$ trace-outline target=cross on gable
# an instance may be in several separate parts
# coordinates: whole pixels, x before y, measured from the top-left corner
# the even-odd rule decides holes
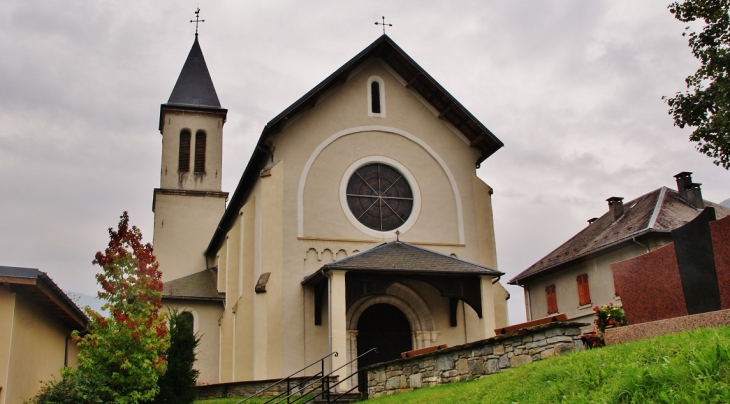
[[[199,17],[200,10],[198,7],[196,11],[195,12],[195,16],[196,14],[195,20],[190,20],[191,23],[195,22],[196,26],[195,36],[196,35],[197,37],[198,33],[198,28],[199,22],[205,22],[204,18],[202,21]]]
[[[382,25],[383,27],[383,34],[385,34],[385,27],[386,25],[390,27],[394,26],[391,24],[386,24],[385,22],[385,18],[386,17],[382,16],[382,23],[380,22],[376,22],[373,24],[378,25]]]

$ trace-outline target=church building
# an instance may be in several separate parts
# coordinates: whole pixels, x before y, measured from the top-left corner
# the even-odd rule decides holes
[[[220,105],[197,36],[167,103],[161,105],[159,127],[162,136],[161,187],[154,190],[154,248],[164,280],[163,304],[191,314],[201,341],[196,361],[202,384],[282,378],[335,351],[328,365],[343,378],[363,366],[400,357],[400,352],[442,344],[458,345],[494,336],[494,329],[507,326],[507,291],[499,284],[491,199],[492,189],[475,174],[480,164],[504,144],[386,35],[380,37],[265,125],[233,195],[221,190],[222,138],[228,111]],[[375,346],[378,352],[353,360]]]

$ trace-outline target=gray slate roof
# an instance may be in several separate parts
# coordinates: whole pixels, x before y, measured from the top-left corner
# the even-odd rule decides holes
[[[224,300],[225,294],[217,292],[217,271],[214,269],[208,269],[203,271],[167,282],[163,283],[163,290],[162,294],[163,298],[201,300],[211,300],[220,301]]]
[[[664,233],[668,235],[673,230],[685,224],[695,218],[702,211],[697,209],[681,198],[678,192],[663,186],[624,204],[624,215],[612,223],[610,213],[606,213],[593,223],[508,282],[510,284],[522,284],[527,280],[541,274],[553,271],[593,254],[621,245],[625,242],[631,242],[632,238],[643,236],[653,233]],[[730,215],[730,210],[712,202],[704,201],[706,207],[714,207],[718,219]]]
[[[504,273],[489,268],[400,241],[393,241],[384,243],[366,251],[324,265],[322,269],[326,271],[331,269],[389,273],[432,274],[489,275],[497,277]],[[311,279],[320,274],[319,270],[306,278],[303,283],[307,283]]]
[[[204,106],[220,108],[221,107],[200,46],[196,35],[195,40],[168,101],[168,104]]]

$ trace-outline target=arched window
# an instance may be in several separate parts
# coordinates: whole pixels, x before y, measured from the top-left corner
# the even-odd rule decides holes
[[[191,135],[190,130],[185,129],[180,132],[179,154],[178,167],[178,172],[190,172],[190,157]]]
[[[194,169],[194,173],[205,173],[205,160],[206,138],[206,133],[202,131],[196,131],[195,144]]]
[[[185,311],[180,313],[180,317],[190,326],[190,330],[194,331],[194,319],[193,314],[187,311]]]
[[[375,76],[371,76],[367,82],[368,108],[368,115],[371,117],[385,117],[385,109],[386,109],[384,93],[384,83],[381,77]]]
[[[380,83],[374,80],[371,84],[371,112],[376,114],[380,114],[381,110],[380,101]]]

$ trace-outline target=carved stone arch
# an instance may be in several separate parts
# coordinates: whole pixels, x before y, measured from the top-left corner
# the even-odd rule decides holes
[[[435,331],[434,321],[429,308],[425,301],[414,291],[403,284],[395,282],[388,287],[385,295],[373,295],[364,297],[353,304],[347,311],[347,320],[348,330],[357,330],[358,321],[363,312],[368,308],[373,305],[381,303],[390,304],[396,307],[404,313],[409,322],[413,332],[430,331]]]
[[[347,361],[351,363],[348,366],[348,374],[352,374],[358,371],[357,351],[358,321],[365,310],[374,305],[383,303],[392,305],[399,309],[406,317],[409,322],[412,333],[412,345],[413,349],[423,348],[429,346],[431,342],[435,342],[438,333],[435,329],[435,324],[429,308],[424,300],[414,290],[403,284],[397,282],[390,285],[386,290],[386,295],[371,295],[363,297],[351,305],[346,314],[348,341]]]
[[[319,261],[319,255],[316,249],[311,247],[305,252],[305,261],[308,260],[314,261],[315,260]]]
[[[335,259],[335,255],[329,248],[325,248],[320,254],[320,260],[324,262],[325,263],[329,263],[334,261]]]

